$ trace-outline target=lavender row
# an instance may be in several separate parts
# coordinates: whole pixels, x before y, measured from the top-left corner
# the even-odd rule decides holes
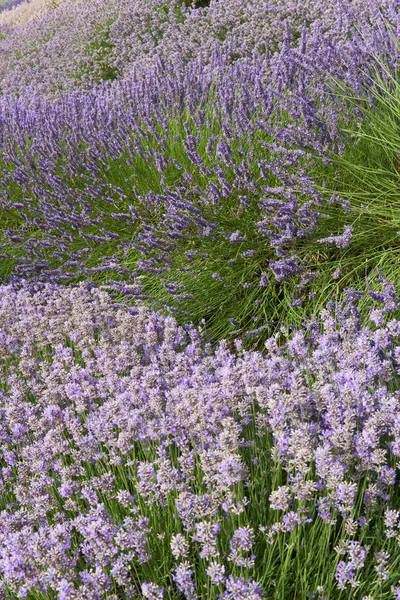
[[[247,57],[254,51],[273,53],[280,50],[285,36],[286,19],[298,37],[305,21],[320,45],[332,38],[344,47],[352,44],[351,26],[358,25],[362,32],[373,24],[375,28],[382,17],[391,21],[397,19],[397,3],[392,0],[333,0],[328,2],[308,0],[300,2],[296,0],[277,1],[233,0],[225,1],[211,0],[209,7],[192,8],[179,0],[167,3],[162,0],[124,0],[87,2],[68,0],[22,27],[4,27],[4,38],[0,42],[0,70],[1,90],[3,94],[29,95],[38,93],[53,96],[79,89],[87,89],[105,79],[124,78],[136,64],[154,65],[158,57],[169,63],[182,60],[187,64],[201,55],[208,63],[216,43],[220,50],[234,60]]]
[[[53,594],[60,599],[133,598],[140,590],[145,598],[205,597],[196,583],[201,571],[207,573],[209,599],[218,591],[226,599],[273,597],[272,576],[265,579],[265,559],[290,535],[304,534],[310,526],[322,526],[328,532],[341,531],[336,539],[338,564],[325,564],[320,589],[335,572],[336,591],[357,589],[366,563],[376,564],[375,573],[361,587],[365,595],[377,586],[388,591],[400,541],[397,470],[400,453],[399,392],[396,388],[400,369],[400,325],[382,299],[392,291],[384,277],[380,307],[372,304],[369,325],[362,328],[354,290],[348,290],[345,304],[330,303],[317,320],[282,341],[277,335],[265,342],[265,353],[243,351],[238,341],[233,355],[223,341],[214,353],[192,326],[179,327],[175,320],[141,307],[116,306],[105,292],[83,286],[68,288],[47,285],[16,291],[10,286],[0,287],[0,338],[2,371],[0,448],[1,472],[0,574],[3,595]],[[373,558],[367,543],[371,526],[375,537]],[[389,315],[386,324],[376,325],[380,313]],[[147,580],[157,572],[159,580]]]
[[[2,151],[1,207],[19,226],[6,228],[1,255],[14,263],[13,280],[37,279],[59,282],[81,277],[94,280],[99,273],[109,273],[116,291],[145,299],[149,296],[140,286],[138,276],[149,274],[163,277],[167,303],[182,312],[192,293],[173,284],[177,257],[186,248],[186,270],[198,270],[196,245],[200,239],[225,246],[230,260],[210,276],[220,282],[236,269],[234,255],[239,244],[246,269],[252,271],[253,281],[241,281],[244,297],[273,280],[277,285],[296,277],[301,290],[314,275],[298,252],[312,239],[326,202],[308,173],[316,161],[329,162],[329,151],[344,148],[343,123],[363,115],[352,112],[341,98],[332,93],[331,78],[346,82],[350,89],[367,97],[375,54],[394,71],[399,52],[395,34],[399,25],[394,3],[386,7],[386,21],[379,12],[374,23],[368,23],[362,10],[355,24],[352,6],[342,5],[342,17],[329,32],[305,22],[299,39],[287,20],[281,50],[270,56],[255,50],[250,55],[235,59],[218,45],[188,63],[183,55],[168,63],[158,54],[154,66],[137,66],[120,82],[103,85],[86,94],[76,92],[55,101],[35,96],[16,98],[5,96],[0,101],[0,136]],[[345,249],[351,243],[352,227],[350,223],[340,231],[318,241]],[[343,207],[344,215],[352,209],[338,197],[328,199]],[[97,259],[93,249],[103,249]],[[303,301],[297,296],[293,306]]]
[[[5,0],[7,1],[3,1],[0,5],[0,12],[2,12],[6,10],[10,10],[17,6],[17,5],[21,3],[22,0]]]

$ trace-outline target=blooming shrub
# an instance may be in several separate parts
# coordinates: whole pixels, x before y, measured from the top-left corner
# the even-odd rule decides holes
[[[2,10],[0,13],[0,24],[4,31],[9,31],[14,27],[23,25],[45,13],[47,10],[57,8],[55,7],[65,0],[21,0],[10,7],[8,0],[1,6],[7,6],[7,9]]]
[[[311,174],[317,161],[323,173],[333,148],[341,152],[346,141],[342,127],[350,119],[363,117],[359,107],[353,112],[328,86],[331,77],[347,82],[351,89],[367,92],[375,66],[370,51],[378,52],[388,69],[394,69],[399,50],[392,36],[398,17],[384,4],[392,23],[365,24],[362,38],[350,18],[353,8],[347,6],[349,21],[338,22],[320,45],[321,29],[305,24],[299,39],[287,23],[282,50],[271,57],[256,51],[233,62],[229,49],[216,48],[188,62],[184,56],[168,63],[158,54],[154,66],[137,66],[120,82],[105,84],[86,94],[73,94],[54,102],[36,96],[17,100],[7,96],[1,101],[3,180],[0,205],[7,213],[3,249],[5,276],[17,279],[34,278],[57,282],[91,278],[94,282],[108,283],[118,295],[132,293],[124,284],[140,276],[142,289],[134,288],[139,297],[158,309],[171,311],[183,322],[189,316],[197,324],[204,318],[212,340],[247,333],[250,339],[271,333],[284,312],[289,323],[298,323],[298,307],[307,304],[311,313],[320,262],[331,278],[353,238],[356,219],[342,198],[319,191]],[[331,204],[339,214],[335,231],[329,230]],[[108,77],[110,63],[103,63],[101,78]]]
[[[351,52],[354,41],[354,26],[365,33],[372,25],[375,34],[367,46],[376,43],[383,17],[390,22],[397,22],[398,18],[395,0],[359,0],[352,2],[345,0],[318,1],[310,0],[263,1],[247,0],[211,0],[208,7],[193,8],[178,0],[167,2],[163,0],[97,0],[88,2],[73,0],[65,0],[54,9],[46,12],[35,20],[13,30],[0,43],[0,67],[1,93],[6,94],[24,94],[39,93],[52,96],[78,89],[88,89],[108,72],[107,79],[128,75],[135,64],[154,66],[158,57],[168,63],[183,60],[185,64],[200,57],[208,64],[216,46],[232,60],[251,56],[254,51],[273,53],[280,50],[285,39],[286,20],[298,39],[304,22],[318,45],[325,44],[329,47],[333,40],[340,45],[343,53]]]
[[[380,326],[361,326],[354,294],[349,289],[346,304],[328,306],[321,316],[321,327],[316,320],[278,345],[276,336],[265,342],[265,353],[244,351],[237,341],[235,357],[223,341],[214,353],[192,326],[179,327],[175,320],[141,307],[116,306],[104,291],[83,286],[68,288],[47,285],[18,291],[4,285],[0,291],[2,378],[1,405],[1,496],[0,569],[3,589],[18,595],[55,593],[57,598],[133,597],[140,585],[145,598],[163,597],[162,587],[171,596],[214,598],[219,589],[225,598],[281,597],[284,571],[286,594],[294,584],[283,564],[269,562],[284,539],[288,545],[287,563],[303,559],[302,595],[318,586],[331,586],[334,575],[339,589],[357,590],[361,593],[389,590],[398,559],[399,527],[397,467],[400,454],[399,392],[393,388],[399,373],[400,323],[393,318]],[[328,543],[318,559],[312,554],[316,530]],[[341,560],[335,568],[331,543]],[[205,577],[207,596],[199,584]],[[368,568],[368,578],[359,577]]]
[[[0,598],[6,600],[124,600],[130,598],[181,600],[287,600],[291,598],[330,600],[393,600],[400,597],[400,505],[399,501],[400,409],[400,302],[397,294],[399,103],[399,8],[397,0],[262,1],[240,0],[99,0],[38,3],[38,15],[24,3],[0,17],[0,299]]]
[[[4,11],[5,10],[9,10],[13,8],[18,5],[21,1],[22,0],[3,0],[0,4],[0,12]]]

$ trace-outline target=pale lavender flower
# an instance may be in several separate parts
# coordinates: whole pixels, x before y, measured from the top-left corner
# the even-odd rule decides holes
[[[245,239],[242,235],[238,229],[237,231],[233,232],[229,237],[229,241],[234,242],[244,242],[245,240]]]
[[[65,600],[77,598],[77,594],[75,589],[73,585],[64,578],[62,578],[60,582],[59,582],[57,586],[58,598],[61,600]]]
[[[362,547],[360,543],[356,541],[348,541],[347,548],[348,555],[349,559],[353,566],[356,570],[360,570],[364,566],[366,557],[369,550],[369,546]]]
[[[197,596],[195,594],[195,588],[192,575],[193,575],[193,568],[188,561],[184,561],[175,568],[172,577],[179,591],[183,593],[183,594],[187,600],[196,600]]]
[[[234,531],[233,537],[230,541],[230,548],[232,552],[248,552],[254,544],[254,532],[253,528],[247,526],[247,527],[240,528]]]
[[[267,272],[262,272],[261,275],[261,277],[258,285],[261,287],[267,287],[269,282],[269,279],[266,273]]]
[[[225,580],[225,586],[226,590],[222,597],[226,599],[237,600],[258,600],[265,597],[261,585],[250,579],[246,581],[241,577],[235,577],[231,575]]]
[[[225,580],[225,568],[223,564],[220,564],[214,561],[211,561],[208,566],[206,570],[207,575],[209,576],[213,585],[221,585]]]
[[[397,535],[397,531],[399,527],[400,521],[400,511],[395,510],[387,508],[385,512],[385,517],[384,519],[386,536],[389,538],[395,537]]]
[[[343,234],[338,236],[330,236],[326,238],[323,238],[316,240],[320,243],[334,243],[337,248],[347,248],[351,242],[353,230],[353,227],[349,226],[345,226],[345,230]]]
[[[120,504],[125,507],[128,507],[132,505],[135,499],[127,490],[119,490],[117,493],[117,499]]]
[[[142,593],[147,600],[163,600],[164,596],[164,588],[160,587],[153,583],[142,582],[141,589]]]
[[[69,498],[74,492],[74,486],[70,484],[72,483],[66,482],[65,481],[58,489],[60,495],[66,498]]]
[[[390,554],[386,552],[379,552],[375,554],[375,558],[376,562],[375,569],[379,580],[386,580],[389,578],[388,565],[388,561],[390,557]]]
[[[201,544],[200,557],[206,559],[213,558],[219,556],[219,553],[217,549],[217,535],[221,527],[219,523],[200,522],[195,524],[195,533],[192,537],[193,540],[198,542]]]
[[[384,319],[383,310],[381,309],[374,309],[370,311],[370,320],[374,322],[376,325],[380,326],[384,324]]]
[[[304,523],[306,521],[300,515],[293,511],[290,511],[282,517],[282,527],[284,531],[289,532],[293,530],[298,526]]]
[[[235,531],[230,542],[230,549],[231,551],[228,557],[228,561],[233,561],[236,565],[248,568],[252,568],[255,563],[255,555],[251,555],[250,557],[244,557],[243,554],[249,552],[253,545],[255,540],[253,527],[244,527],[236,530]]]
[[[189,550],[189,546],[187,540],[183,534],[174,534],[171,539],[171,551],[175,559],[184,558],[188,557]]]
[[[354,588],[358,586],[360,582],[356,578],[356,573],[354,568],[352,564],[344,561],[340,561],[337,566],[335,576],[338,586],[339,590],[345,590],[349,584]]]

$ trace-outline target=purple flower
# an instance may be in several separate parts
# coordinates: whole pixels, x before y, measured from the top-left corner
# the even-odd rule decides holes
[[[235,531],[231,540],[230,541],[230,546],[231,552],[235,553],[240,552],[249,552],[254,543],[254,532],[252,528],[248,527],[243,527],[245,528],[240,528]]]
[[[351,242],[353,230],[353,227],[349,226],[345,226],[345,232],[340,236],[330,236],[326,238],[323,238],[316,240],[320,243],[334,243],[337,248],[347,248]]]
[[[246,582],[243,577],[235,577],[231,575],[226,579],[225,586],[226,590],[222,596],[224,599],[239,600],[258,600],[264,597],[264,593],[261,586],[249,578]]]
[[[210,577],[212,585],[220,585],[224,583],[225,579],[225,568],[223,564],[219,564],[215,561],[211,561],[206,571],[207,575]]]
[[[141,585],[141,589],[142,593],[147,600],[163,600],[164,596],[164,588],[161,588],[156,585],[157,584],[144,582]]]
[[[186,560],[176,567],[172,577],[179,591],[183,593],[183,594],[187,600],[194,600],[198,597],[195,594],[195,589],[192,576],[193,574],[193,569],[190,564]]]

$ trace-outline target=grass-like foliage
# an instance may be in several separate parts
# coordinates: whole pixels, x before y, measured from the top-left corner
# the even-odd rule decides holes
[[[317,314],[332,295],[341,295],[344,289],[351,286],[359,290],[375,290],[374,278],[370,277],[376,267],[381,268],[394,285],[394,289],[399,289],[400,213],[400,84],[397,74],[391,74],[379,60],[373,71],[374,87],[368,88],[368,95],[355,96],[348,90],[332,85],[336,93],[357,110],[360,118],[341,128],[348,139],[339,152],[328,152],[329,161],[317,161],[308,171],[323,201],[323,213],[311,235],[297,244],[298,257],[310,267],[300,280],[274,284],[273,275],[267,267],[271,249],[268,242],[261,243],[255,232],[255,225],[261,218],[260,203],[246,197],[246,208],[234,206],[231,196],[215,218],[223,234],[215,238],[190,237],[186,246],[193,254],[190,269],[184,254],[178,251],[175,256],[173,279],[183,294],[191,292],[192,296],[179,305],[195,314],[197,321],[211,313],[208,330],[212,337],[222,339],[239,334],[262,338],[274,325],[287,323],[298,328],[305,313],[310,316]],[[255,165],[265,157],[265,142],[271,142],[260,131],[258,141],[251,146]],[[242,231],[242,242],[233,249],[223,233],[236,231]],[[162,287],[153,279],[153,293],[157,294]],[[253,181],[260,181],[259,172],[252,172]],[[264,284],[260,286],[260,273],[265,271]],[[244,146],[242,156],[250,152],[250,147]],[[236,154],[235,168],[239,168],[241,162]],[[223,137],[222,132],[213,132],[218,140]],[[363,300],[360,311],[366,316]],[[268,182],[278,184],[273,175]],[[256,329],[254,333],[245,333],[247,329]],[[249,327],[252,321],[260,326]],[[246,291],[245,282],[252,291]],[[250,258],[245,258],[250,249]]]

